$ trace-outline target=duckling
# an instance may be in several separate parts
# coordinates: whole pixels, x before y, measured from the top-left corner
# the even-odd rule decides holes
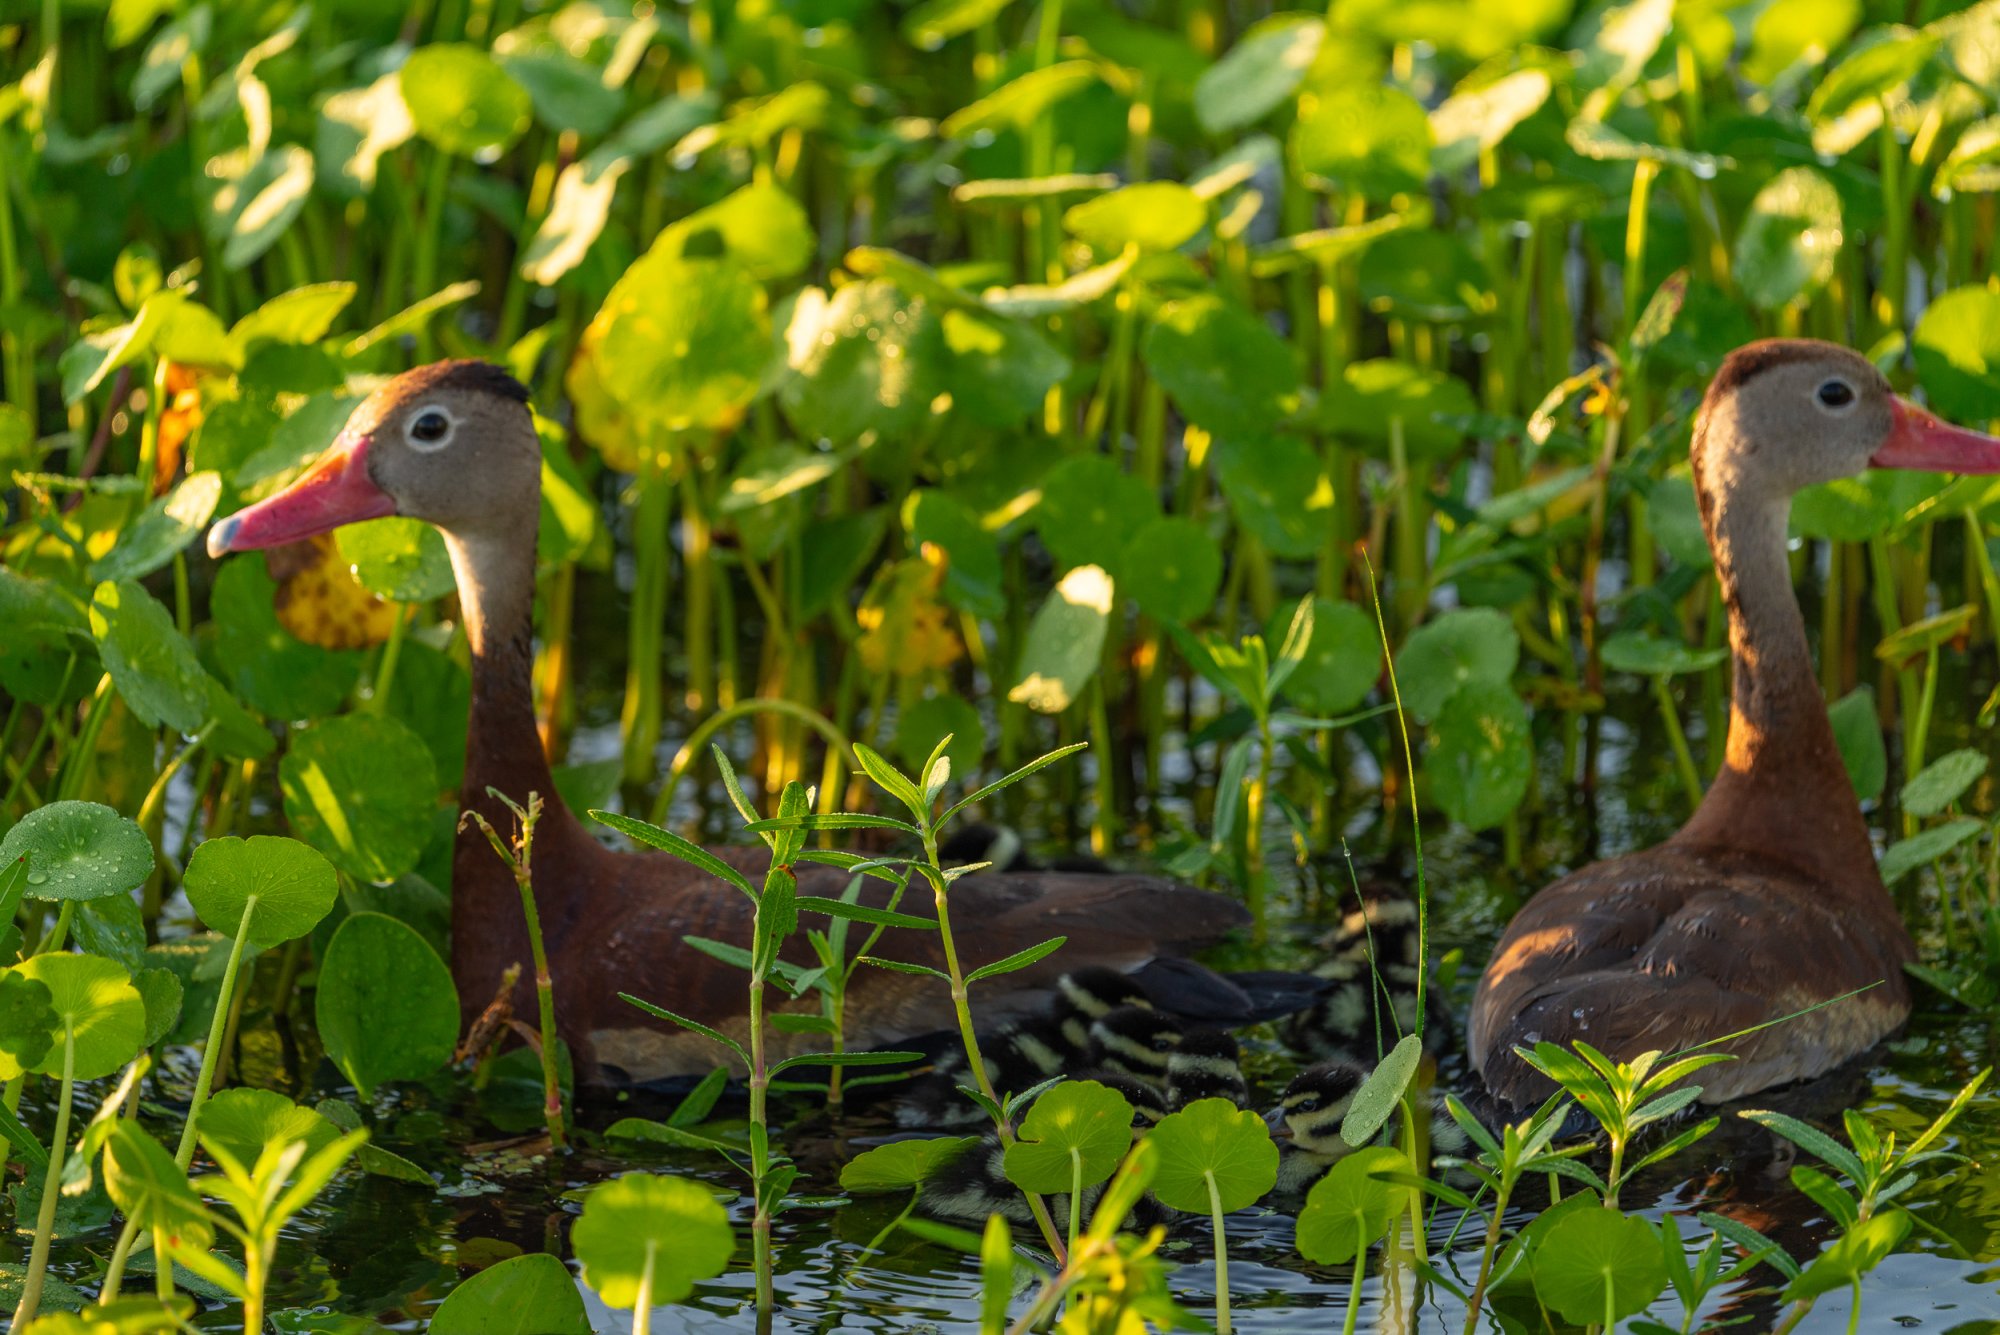
[[[1004,1148],[995,1132],[988,1132],[974,1145],[935,1172],[924,1184],[920,1204],[933,1217],[981,1224],[991,1215],[998,1214],[1015,1224],[1030,1225],[1033,1219],[1023,1194],[1005,1175]],[[1132,1127],[1140,1135],[1167,1115],[1169,1108],[1157,1089],[1140,1080],[1116,1071],[1089,1070],[1074,1078],[1102,1083],[1125,1097],[1132,1106]],[[1050,1196],[1047,1204],[1059,1229],[1067,1226],[1068,1194]],[[1104,1186],[1099,1184],[1084,1190],[1085,1215],[1093,1211]]]
[[[1308,1053],[1364,1060],[1392,1046],[1400,1035],[1414,1030],[1417,1020],[1417,984],[1424,968],[1418,906],[1393,887],[1372,883],[1361,888],[1360,900],[1319,943],[1326,956],[1312,971],[1329,987],[1323,998],[1288,1024],[1285,1036],[1292,1045]]]
[[[1090,1024],[1121,1007],[1149,1008],[1145,993],[1125,975],[1109,968],[1092,967],[1063,974],[1041,1012],[979,1034],[981,1057],[996,1091],[1004,1096],[1081,1069],[1091,1058]],[[898,1106],[897,1123],[908,1128],[976,1126],[986,1115],[957,1089],[959,1085],[971,1083],[963,1050],[953,1046],[936,1059],[931,1076],[918,1084]]]
[[[1169,1071],[1170,1055],[1180,1042],[1185,1027],[1178,1019],[1148,1008],[1128,1006],[1113,1010],[1090,1024],[1093,1065],[1130,1076],[1157,1087],[1164,1087]]]
[[[1240,1050],[1236,1038],[1221,1029],[1194,1029],[1185,1033],[1167,1059],[1165,1095],[1167,1105],[1177,1111],[1202,1098],[1224,1098],[1240,1108],[1249,1104],[1249,1090],[1240,1066]]]
[[[1326,1171],[1356,1148],[1340,1137],[1339,1128],[1367,1074],[1361,1067],[1341,1060],[1329,1060],[1307,1068],[1293,1078],[1269,1118],[1281,1138],[1278,1177],[1272,1195],[1284,1198],[1302,1196]]]

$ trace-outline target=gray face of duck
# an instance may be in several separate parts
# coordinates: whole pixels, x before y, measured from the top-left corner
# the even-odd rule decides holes
[[[1183,1027],[1173,1018],[1144,1007],[1126,1006],[1109,1012],[1089,1026],[1092,1060],[1095,1065],[1160,1086],[1166,1081],[1170,1055],[1180,1042]]]
[[[1187,1032],[1167,1059],[1166,1102],[1176,1111],[1204,1098],[1223,1098],[1241,1108],[1248,1102],[1248,1088],[1240,1066],[1240,1049],[1235,1037],[1220,1029],[1200,1029]]]
[[[1093,966],[1064,974],[1058,981],[1051,1009],[1063,1039],[1078,1057],[1087,1056],[1091,1047],[1090,1026],[1113,1011],[1127,1006],[1150,1009],[1152,1004],[1144,991],[1127,975],[1109,967]]]
[[[1274,1116],[1288,1130],[1293,1148],[1303,1153],[1333,1159],[1344,1155],[1354,1148],[1341,1138],[1338,1130],[1366,1075],[1359,1067],[1338,1060],[1314,1065],[1299,1073],[1287,1087]]]

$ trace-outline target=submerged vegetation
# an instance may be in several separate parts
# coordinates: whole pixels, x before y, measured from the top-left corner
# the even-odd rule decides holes
[[[0,12],[0,1123],[17,1248],[0,1265],[17,1332],[591,1330],[582,1289],[643,1332],[684,1300],[756,1325],[900,1329],[945,1316],[984,1331],[1257,1328],[1276,1300],[1425,1331],[1801,1329],[1896,1315],[1869,1274],[1921,1254],[1940,1309],[1989,1292],[2000,1239],[1970,1163],[2000,982],[2000,821],[1989,772],[1999,605],[1994,480],[1880,472],[1801,495],[1791,552],[1841,750],[1924,961],[1908,1098],[1849,1090],[1835,1111],[1692,1109],[1710,1053],[1527,1053],[1563,1092],[1510,1126],[1460,1098],[1453,1016],[1515,894],[1549,871],[1677,825],[1720,765],[1729,690],[1725,617],[1685,460],[1697,392],[1728,350],[1761,334],[1843,341],[1957,422],[2000,420],[2000,2],[1344,0],[1325,13],[1238,0],[424,0],[13,2]],[[981,984],[1060,954],[1061,937],[974,970],[954,953],[948,838],[976,818],[1242,897],[1255,921],[1232,964],[1314,967],[1318,932],[1356,912],[1363,1013],[1345,1109],[1286,1105],[1283,1135],[1227,1098],[1148,1112],[1107,1077],[997,1086],[982,1050]],[[377,378],[441,356],[488,358],[530,386],[543,447],[533,690],[559,793],[499,792],[513,828],[458,811],[472,685],[451,560],[429,526],[382,517],[271,555],[202,556],[204,529],[297,479]],[[540,931],[566,891],[528,872],[539,813],[558,796],[621,838],[681,855],[756,903],[752,943],[684,942],[741,969],[750,1022],[740,1040],[661,1011],[645,977],[616,980],[632,1004],[714,1040],[712,1076],[608,1111],[577,1091]],[[538,1012],[531,1023],[457,994],[447,964],[451,846],[472,820],[519,885]],[[874,968],[909,974],[947,1039],[923,1053],[849,1047],[849,982]],[[888,1140],[880,1099],[951,1048],[976,1135]],[[1734,1136],[1716,1162],[1790,1142],[1789,1207],[1736,1209],[1700,1156]],[[1385,884],[1411,907],[1416,965],[1405,1007],[1365,910]],[[1335,1149],[1299,1200],[1272,1194],[1308,1110]],[[407,1274],[313,1256],[343,1228],[332,1197]],[[1302,1055],[1257,1028],[1244,1065],[1260,1093],[1282,1088]],[[935,1206],[950,1171],[1000,1202],[980,1233]],[[755,879],[700,848],[746,826],[772,853]],[[782,1293],[807,1238],[835,1256],[794,1305]],[[800,861],[851,872],[844,899],[797,893]],[[905,963],[898,937],[937,932],[945,969]],[[404,1255],[375,1219],[423,1232]],[[820,1051],[771,1059],[780,1032]]]

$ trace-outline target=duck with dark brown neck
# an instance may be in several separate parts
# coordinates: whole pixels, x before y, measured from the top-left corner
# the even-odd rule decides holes
[[[617,997],[627,991],[742,1039],[747,1024],[744,974],[683,944],[690,934],[748,946],[752,908],[741,893],[663,854],[609,850],[559,801],[537,728],[531,686],[536,532],[540,513],[541,449],[522,385],[485,362],[453,361],[422,367],[391,379],[359,405],[330,449],[286,490],[216,524],[207,545],[214,556],[300,540],[358,520],[397,514],[426,520],[442,531],[451,554],[473,667],[468,746],[460,803],[506,830],[512,817],[487,789],[521,800],[536,791],[546,801],[532,868],[563,1033],[585,1082],[643,1081],[706,1071],[722,1056],[708,1041],[654,1021]],[[997,1018],[1033,1007],[1063,971],[1092,964],[1124,969],[1210,945],[1246,920],[1239,906],[1216,895],[1144,875],[984,874],[953,884],[952,913],[962,966],[968,971],[1060,934],[1069,944],[1037,965],[983,985],[982,1016]],[[507,967],[530,960],[525,925],[512,877],[475,829],[460,831],[453,858],[452,969],[468,1019],[494,997]],[[881,1046],[950,1025],[949,1000],[931,981],[900,973],[862,969],[847,1007],[848,1047]],[[883,953],[934,967],[944,965],[935,932],[900,931],[883,942]],[[847,877],[833,868],[800,866],[799,893],[840,897]],[[718,849],[717,857],[754,874],[766,865],[760,849]],[[823,1038],[773,1033],[767,1048],[774,1060]],[[535,1005],[525,980],[513,1000],[523,1014]]]
[[[1702,1072],[1703,1101],[1719,1102],[1824,1073],[1864,1052],[1904,1023],[1911,1005],[1903,971],[1915,950],[1877,871],[1867,828],[1834,740],[1789,575],[1786,544],[1790,499],[1809,485],[1860,474],[1870,466],[1970,473],[2000,473],[2000,440],[1951,426],[1897,395],[1870,361],[1848,349],[1811,340],[1769,340],[1740,348],[1727,359],[1707,391],[1692,437],[1694,480],[1728,618],[1733,663],[1732,708],[1722,768],[1694,816],[1666,844],[1582,869],[1541,891],[1513,918],[1480,982],[1468,1026],[1471,1061],[1500,1100],[1524,1108],[1545,1097],[1552,1085],[1516,1056],[1515,1047],[1582,1040],[1622,1061],[1649,1050],[1677,1051],[1805,1011],[1802,1015],[1722,1046],[1738,1059]]]

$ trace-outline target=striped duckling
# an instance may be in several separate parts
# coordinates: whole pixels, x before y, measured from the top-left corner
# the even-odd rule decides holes
[[[1165,1101],[1176,1112],[1202,1098],[1223,1098],[1240,1108],[1249,1103],[1248,1086],[1241,1069],[1239,1044],[1233,1036],[1221,1029],[1192,1029],[1185,1033],[1167,1059]]]
[[[1325,997],[1289,1022],[1285,1035],[1293,1046],[1313,1055],[1355,1058],[1391,1047],[1400,1035],[1416,1028],[1417,983],[1424,967],[1417,905],[1394,887],[1372,883],[1362,886],[1360,900],[1319,943],[1326,956],[1312,972],[1332,985]]]
[[[1338,1130],[1368,1073],[1359,1066],[1338,1059],[1319,1063],[1300,1071],[1286,1087],[1279,1104],[1268,1117],[1279,1136],[1280,1156],[1278,1178],[1272,1194],[1281,1197],[1300,1197],[1331,1167],[1355,1148],[1342,1139]]]
[[[1110,968],[1094,967],[1063,974],[1043,1011],[979,1035],[981,1055],[995,1091],[1004,1096],[1077,1071],[1092,1062],[1090,1025],[1118,1008],[1150,1006],[1145,994],[1129,977]],[[985,1114],[958,1090],[958,1085],[971,1083],[963,1050],[953,1047],[936,1060],[932,1075],[910,1091],[897,1110],[897,1124],[911,1128],[974,1126],[985,1120]]]
[[[1005,1176],[1004,1147],[996,1133],[988,1132],[976,1143],[932,1175],[923,1185],[921,1203],[925,1212],[935,1218],[980,1224],[995,1213],[1018,1225],[1032,1225],[1032,1216],[1023,1193]],[[1117,1071],[1089,1070],[1075,1078],[1098,1082],[1122,1094],[1133,1107],[1132,1127],[1140,1136],[1167,1115],[1169,1107],[1157,1088]],[[1059,1194],[1048,1199],[1049,1208],[1059,1230],[1067,1227],[1068,1195]],[[1088,1187],[1083,1195],[1086,1215],[1094,1209],[1104,1184]]]
[[[1175,1018],[1145,1006],[1126,1006],[1112,1010],[1089,1025],[1092,1065],[1132,1077],[1163,1090],[1168,1079],[1171,1055],[1180,1044],[1186,1026]]]

